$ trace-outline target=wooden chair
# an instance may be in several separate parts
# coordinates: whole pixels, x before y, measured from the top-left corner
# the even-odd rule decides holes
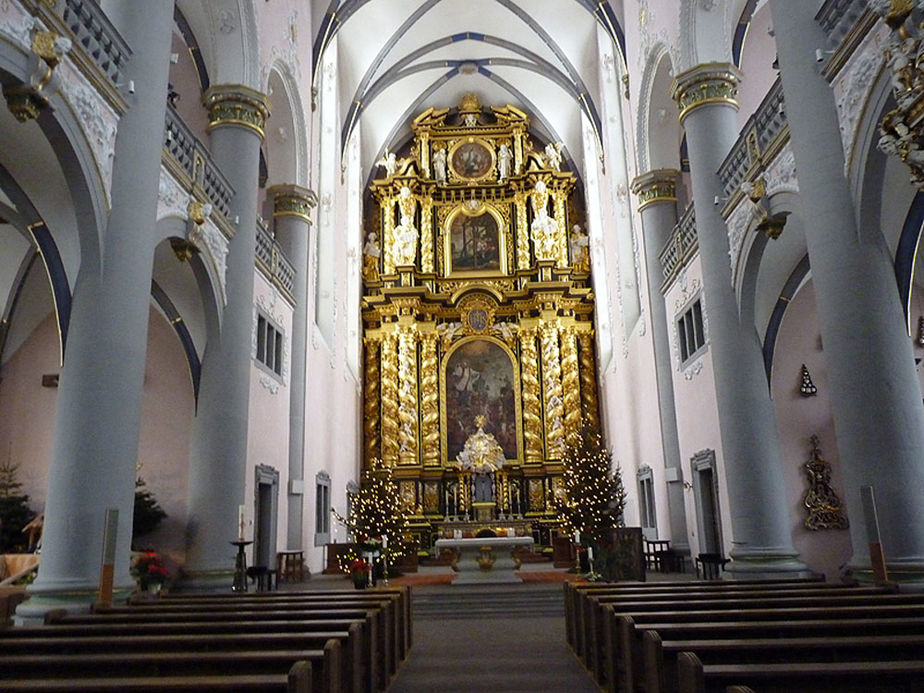
[[[700,553],[696,559],[697,576],[705,580],[716,580],[721,578],[721,574],[729,560],[720,554],[716,553]]]

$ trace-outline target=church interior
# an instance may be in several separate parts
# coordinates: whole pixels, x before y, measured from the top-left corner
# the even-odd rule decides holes
[[[531,537],[540,556],[563,534],[557,514],[569,438],[585,424],[599,431],[626,491],[622,522],[691,561],[703,554],[721,556],[726,577],[875,581],[882,569],[899,586],[924,586],[924,286],[918,249],[924,217],[924,7],[908,0],[232,0],[0,0],[0,349],[0,491],[24,496],[42,526],[38,569],[16,614],[25,620],[94,601],[105,564],[117,594],[134,590],[132,549],[157,551],[179,590],[229,587],[240,548],[249,566],[274,566],[292,557],[306,576],[321,575],[351,535],[336,517],[347,516],[364,474],[378,460],[391,471],[420,562],[437,558],[436,541],[489,526],[500,536]],[[133,508],[141,488],[166,515],[153,531],[133,538]],[[19,529],[4,526],[2,553],[26,553],[37,548]]]

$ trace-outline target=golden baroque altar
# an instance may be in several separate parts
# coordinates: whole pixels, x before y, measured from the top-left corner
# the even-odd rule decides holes
[[[530,134],[528,116],[511,105],[485,109],[469,94],[456,109],[429,109],[413,119],[413,141],[397,152],[385,152],[370,188],[363,264],[364,392],[364,463],[378,456],[391,468],[418,532],[427,533],[445,522],[488,519],[531,520],[534,527],[554,524],[553,503],[561,484],[561,459],[567,437],[583,420],[597,425],[598,410],[589,250],[578,180],[568,168],[560,143],[541,143]],[[466,442],[479,433],[492,437],[503,452],[502,463],[483,470],[463,464]]]

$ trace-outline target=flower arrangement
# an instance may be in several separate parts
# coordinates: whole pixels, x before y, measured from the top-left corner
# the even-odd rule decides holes
[[[363,558],[355,558],[349,565],[349,569],[355,588],[360,589],[367,587],[369,580],[369,565]]]
[[[162,558],[158,553],[150,551],[138,553],[131,570],[132,575],[136,577],[142,590],[146,591],[155,585],[161,585],[167,580],[169,573],[163,562]]]

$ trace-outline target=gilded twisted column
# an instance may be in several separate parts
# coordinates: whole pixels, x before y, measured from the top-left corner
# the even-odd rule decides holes
[[[524,192],[519,192],[514,196],[516,216],[517,242],[517,268],[522,270],[530,268],[529,227],[527,217],[527,194]]]
[[[384,264],[383,269],[385,274],[394,274],[396,271],[396,267],[394,251],[395,235],[394,213],[395,199],[390,196],[385,198],[382,202],[381,210],[383,227],[382,231],[383,239],[383,256]]]
[[[380,340],[373,337],[365,338],[364,379],[364,414],[363,418],[364,436],[364,453],[365,467],[370,467],[372,459],[381,456],[380,403]]]
[[[421,201],[421,218],[420,241],[421,272],[425,273],[434,273],[434,255],[432,225],[432,199],[428,197],[424,197]]]
[[[557,226],[557,231],[558,235],[557,240],[558,266],[565,267],[569,265],[568,252],[568,234],[566,208],[566,196],[563,191],[555,191],[553,194],[554,216]]]
[[[422,461],[425,466],[439,466],[439,439],[438,370],[437,347],[439,336],[435,331],[421,336],[421,361],[420,376]]]
[[[418,449],[418,403],[416,331],[412,328],[403,328],[399,333],[398,341],[399,385],[399,407],[398,412],[399,432],[399,464],[416,464]]]
[[[581,414],[585,421],[595,429],[599,428],[598,404],[596,382],[596,370],[594,352],[594,334],[589,330],[578,333],[579,347],[579,369],[581,400]]]
[[[547,456],[552,459],[560,458],[565,443],[564,432],[564,414],[560,356],[558,327],[554,324],[546,323],[541,328],[542,363],[544,376],[543,383],[543,388],[545,411],[545,428]]]
[[[577,432],[580,427],[582,415],[581,406],[581,392],[578,361],[577,337],[572,326],[561,331],[561,343],[560,347],[563,391],[564,426],[567,435]]]
[[[381,349],[381,399],[382,405],[381,438],[381,456],[387,467],[397,465],[399,452],[399,398],[398,389],[399,381],[397,337],[392,333],[383,338]]]
[[[542,438],[542,417],[541,390],[538,373],[538,363],[536,342],[537,332],[536,327],[529,327],[519,329],[518,336],[520,343],[522,371],[521,377],[523,389],[522,393],[525,453],[525,460],[527,464],[541,462],[543,457]]]

